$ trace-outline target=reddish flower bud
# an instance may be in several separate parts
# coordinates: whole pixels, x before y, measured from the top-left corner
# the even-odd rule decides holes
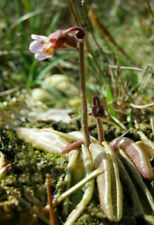
[[[92,113],[95,118],[102,117],[106,116],[105,115],[104,107],[101,105],[99,100],[98,96],[94,96],[93,98]]]

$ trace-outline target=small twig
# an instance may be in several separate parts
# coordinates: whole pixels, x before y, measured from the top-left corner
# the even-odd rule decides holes
[[[147,144],[150,148],[154,149],[154,146],[152,141],[140,130],[136,132],[139,134],[139,135],[142,141],[146,143],[144,144]]]
[[[109,65],[107,66],[113,69],[128,70],[132,70],[140,72],[146,72],[153,73],[154,71],[154,70],[145,69],[136,67],[123,66],[115,65]]]
[[[47,194],[48,198],[49,210],[50,221],[50,225],[56,225],[56,221],[55,214],[53,209],[52,198],[51,188],[50,183],[50,175],[48,174],[46,174],[46,178],[47,188]]]
[[[121,128],[126,131],[127,129],[123,123],[119,120],[113,116],[108,114],[108,115],[110,118],[111,119],[114,121],[116,125],[117,125]]]
[[[90,173],[83,179],[75,185],[68,190],[63,193],[54,201],[53,200],[53,205],[54,207],[58,205],[60,203],[66,198],[72,194],[79,189],[89,181],[93,179],[97,176],[103,172],[102,169],[99,168]]]
[[[143,109],[154,106],[154,103],[143,105],[136,105],[132,103],[129,105],[134,108],[141,109]]]
[[[3,96],[11,94],[19,89],[20,88],[12,88],[14,89],[10,89],[5,91],[0,92],[0,96]]]

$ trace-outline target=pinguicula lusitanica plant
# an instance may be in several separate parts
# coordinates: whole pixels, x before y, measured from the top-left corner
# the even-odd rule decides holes
[[[104,116],[104,109],[96,95],[93,99],[92,113],[96,120],[98,130],[99,142],[96,140],[91,138],[92,143],[90,143],[90,139],[88,129],[87,113],[86,90],[85,85],[86,81],[85,77],[84,56],[84,38],[85,34],[82,28],[77,27],[73,27],[65,30],[59,30],[51,34],[47,37],[35,35],[31,37],[36,39],[30,44],[30,50],[34,53],[36,59],[41,60],[52,57],[55,49],[72,47],[79,51],[80,67],[81,103],[81,119],[83,134],[84,135],[66,134],[48,129],[19,128],[17,131],[19,137],[39,148],[48,152],[61,154],[66,153],[82,145],[82,156],[86,177],[78,183],[56,198],[53,202],[53,206],[55,206],[61,202],[85,183],[85,190],[82,198],[76,207],[70,214],[66,220],[65,225],[73,225],[76,220],[81,214],[90,200],[91,200],[94,188],[94,180],[93,178],[97,176],[97,183],[100,203],[105,215],[109,220],[117,222],[122,218],[123,210],[123,189],[121,183],[121,178],[132,193],[132,201],[135,216],[144,215],[144,210],[135,186],[127,170],[128,167],[135,180],[147,199],[151,208],[153,209],[153,199],[148,189],[144,183],[141,176],[150,179],[152,176],[152,172],[151,167],[146,156],[140,147],[135,143],[129,139],[121,137],[112,141],[110,145],[105,141],[103,129],[101,122],[101,117]],[[69,163],[68,162],[69,170],[74,167],[77,157],[78,152],[74,150],[71,155],[68,155]],[[66,175],[66,180],[70,180],[70,173]],[[55,146],[53,146],[52,137],[55,136],[56,138],[54,142]],[[58,147],[57,148],[56,143],[59,139]],[[64,146],[64,151],[62,151],[62,146]],[[72,144],[67,146],[67,143]],[[125,168],[125,163],[127,167]]]

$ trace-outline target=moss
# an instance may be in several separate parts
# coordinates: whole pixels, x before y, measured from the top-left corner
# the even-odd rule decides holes
[[[62,157],[58,157],[55,155],[47,154],[38,150],[33,149],[30,145],[26,144],[22,141],[17,138],[15,132],[10,130],[0,130],[0,151],[2,151],[5,156],[7,163],[11,163],[12,167],[8,172],[6,176],[2,181],[0,185],[0,193],[4,193],[0,197],[0,211],[5,213],[5,217],[3,213],[0,214],[0,223],[6,224],[10,224],[10,221],[14,221],[14,224],[22,225],[23,224],[30,224],[32,220],[38,224],[38,220],[34,219],[32,214],[19,202],[13,194],[16,193],[29,203],[31,207],[35,205],[35,206],[46,205],[47,201],[45,181],[45,176],[48,172],[51,176],[51,184],[52,190],[55,195],[56,191],[56,184],[61,176],[65,173],[65,169],[67,164],[67,160]],[[30,221],[25,223],[25,214],[29,215]],[[7,210],[5,209],[7,204]],[[15,215],[18,214],[18,217]]]

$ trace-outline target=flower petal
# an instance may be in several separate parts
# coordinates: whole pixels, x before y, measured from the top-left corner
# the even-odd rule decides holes
[[[33,39],[40,40],[38,41],[49,39],[45,36],[32,34],[31,37]]]
[[[39,52],[42,48],[42,46],[40,42],[41,41],[36,41],[38,40],[34,41],[30,44],[29,48],[31,52],[35,53]]]
[[[52,57],[52,55],[50,55],[40,52],[41,53],[36,53],[35,56],[36,59],[40,61],[48,58]]]

